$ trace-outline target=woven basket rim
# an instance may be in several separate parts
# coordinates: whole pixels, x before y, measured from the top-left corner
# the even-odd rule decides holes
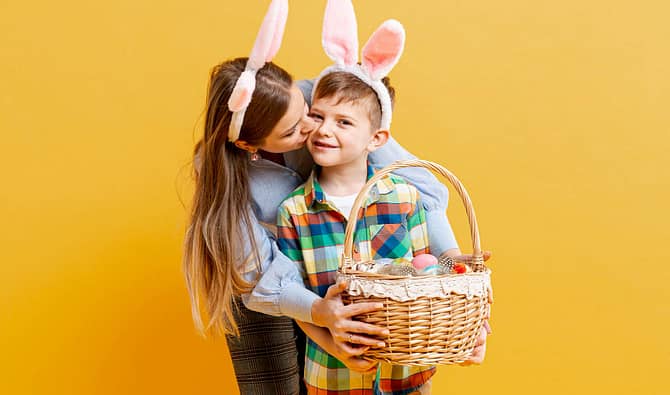
[[[484,269],[476,272],[471,272],[458,274],[452,273],[448,273],[436,275],[410,276],[402,276],[382,274],[374,272],[368,272],[351,269],[344,271],[339,271],[344,275],[354,277],[363,278],[367,280],[407,280],[412,279],[416,280],[435,279],[449,278],[454,277],[471,276],[490,275],[492,272],[490,268],[485,266]]]
[[[356,271],[350,268],[356,262],[353,257],[353,247],[354,229],[357,222],[358,212],[364,203],[373,185],[383,177],[395,170],[410,167],[419,167],[424,168],[441,175],[448,179],[459,195],[465,208],[468,219],[472,244],[472,253],[475,272],[484,271],[489,269],[484,265],[484,260],[480,242],[480,238],[478,224],[474,208],[470,197],[461,181],[450,171],[444,167],[428,160],[406,160],[396,161],[380,170],[375,173],[367,182],[359,192],[352,206],[345,231],[344,242],[344,249],[338,265],[338,272],[345,274],[349,274]],[[389,276],[395,278],[407,278],[404,276]]]

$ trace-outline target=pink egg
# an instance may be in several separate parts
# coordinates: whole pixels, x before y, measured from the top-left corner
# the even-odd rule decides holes
[[[413,266],[418,270],[420,270],[428,266],[433,265],[438,263],[438,262],[437,258],[432,255],[428,254],[420,254],[413,258],[412,263]]]

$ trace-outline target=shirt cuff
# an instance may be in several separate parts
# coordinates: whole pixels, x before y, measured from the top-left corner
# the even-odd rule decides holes
[[[295,283],[291,283],[286,285],[282,290],[279,302],[281,314],[303,322],[313,323],[311,312],[314,301],[320,298],[318,295],[299,284]]]

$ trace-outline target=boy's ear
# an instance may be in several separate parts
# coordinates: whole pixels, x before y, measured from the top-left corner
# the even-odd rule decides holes
[[[375,151],[384,145],[388,141],[390,134],[389,130],[380,129],[373,133],[373,134],[368,145],[367,150],[370,153]]]

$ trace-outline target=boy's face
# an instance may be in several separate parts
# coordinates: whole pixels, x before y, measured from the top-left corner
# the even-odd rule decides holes
[[[359,162],[365,163],[368,153],[375,149],[375,139],[376,133],[372,129],[368,109],[364,103],[356,102],[338,102],[339,97],[324,97],[314,101],[309,114],[316,124],[316,128],[307,141],[307,146],[316,164],[325,167],[330,167]]]

